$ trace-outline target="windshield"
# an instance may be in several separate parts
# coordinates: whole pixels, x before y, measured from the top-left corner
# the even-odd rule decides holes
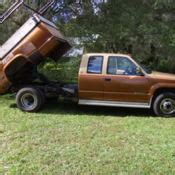
[[[142,64],[140,64],[140,65],[144,71],[148,74],[151,74],[152,72],[151,68],[148,67]]]

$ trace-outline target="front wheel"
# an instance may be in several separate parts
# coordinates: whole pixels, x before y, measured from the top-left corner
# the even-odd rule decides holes
[[[23,111],[30,112],[35,112],[39,111],[41,107],[43,104],[43,98],[42,93],[39,91],[40,90],[32,87],[27,87],[25,88],[21,88],[23,89],[19,90],[16,96],[16,101],[17,107]]]
[[[163,93],[159,95],[158,95],[155,100],[153,104],[153,109],[155,114],[158,116],[170,117],[175,116],[175,94],[173,93]]]

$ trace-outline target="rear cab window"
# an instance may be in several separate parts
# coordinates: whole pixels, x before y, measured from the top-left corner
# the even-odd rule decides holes
[[[89,59],[87,69],[87,73],[94,74],[101,74],[102,73],[103,61],[103,56],[90,56]]]

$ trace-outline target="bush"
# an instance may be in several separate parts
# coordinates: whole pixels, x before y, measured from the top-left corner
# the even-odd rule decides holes
[[[171,59],[160,59],[158,66],[158,70],[164,72],[175,73],[175,62]]]
[[[43,73],[43,74],[51,80],[63,82],[70,83],[76,83],[78,80],[78,74],[80,62],[81,59],[77,57],[73,57],[67,58],[69,57],[64,57],[57,61],[56,63],[50,59],[46,60],[46,62],[40,65],[39,68],[39,72]]]

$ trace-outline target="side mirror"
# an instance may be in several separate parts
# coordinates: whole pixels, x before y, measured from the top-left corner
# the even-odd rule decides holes
[[[141,68],[139,67],[137,67],[136,70],[137,75],[144,76],[144,74]]]

